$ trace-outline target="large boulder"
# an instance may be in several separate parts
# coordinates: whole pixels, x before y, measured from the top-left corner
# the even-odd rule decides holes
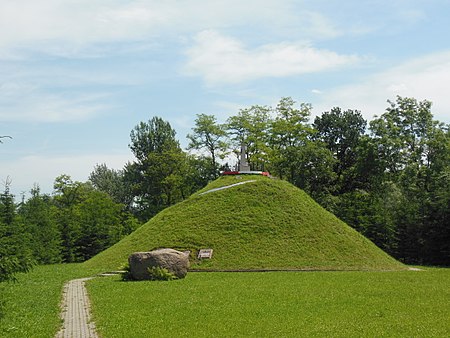
[[[164,248],[166,249],[159,249],[148,252],[136,252],[130,255],[128,259],[132,278],[136,280],[147,280],[151,279],[148,269],[152,267],[160,267],[166,269],[178,278],[184,278],[187,273],[189,266],[189,254],[172,249]]]

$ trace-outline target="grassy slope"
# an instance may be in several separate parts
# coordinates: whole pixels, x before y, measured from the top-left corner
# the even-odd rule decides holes
[[[231,177],[220,178],[186,200],[161,212],[136,231],[115,245],[85,263],[86,267],[102,268],[106,270],[120,268],[125,264],[130,253],[138,251],[146,251],[159,247],[168,247],[192,251],[192,268],[199,269],[321,269],[344,270],[361,269],[376,270],[403,269],[402,265],[380,250],[375,245],[318,205],[303,191],[284,181],[255,176]],[[200,248],[214,248],[213,260],[196,261],[194,256]],[[243,181],[257,179],[257,181],[223,190],[200,195],[202,191]]]
[[[94,321],[103,337],[210,337],[430,337],[450,337],[450,322],[447,317],[450,312],[450,269],[426,269],[426,271],[366,272],[285,272],[253,273],[191,273],[183,280],[168,282],[119,282],[118,277],[94,279],[88,282],[88,289],[93,305]]]

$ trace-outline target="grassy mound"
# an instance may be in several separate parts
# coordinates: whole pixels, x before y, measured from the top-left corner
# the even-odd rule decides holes
[[[141,227],[118,243],[84,263],[89,268],[117,269],[124,266],[129,255],[133,252],[165,247],[191,251],[191,268],[203,270],[287,269],[354,270],[383,270],[404,269],[403,265],[393,259],[368,240],[320,206],[303,191],[284,181],[270,179],[264,176],[223,176],[186,200],[162,211]],[[214,251],[212,259],[197,260],[198,250],[211,247]],[[246,181],[254,181],[213,192],[206,192],[212,189],[227,186]]]

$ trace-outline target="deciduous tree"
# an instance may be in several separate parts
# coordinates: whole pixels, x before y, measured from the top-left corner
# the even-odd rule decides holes
[[[126,208],[126,210],[131,211],[132,207],[133,199],[132,190],[129,184],[125,180],[125,175],[124,170],[117,170],[108,168],[106,164],[101,164],[95,166],[93,171],[89,174],[89,180],[96,189],[106,193],[117,203],[123,204]]]
[[[219,169],[218,158],[222,158],[226,155],[228,147],[226,140],[226,125],[218,124],[215,115],[197,114],[197,118],[195,121],[195,125],[192,129],[192,134],[188,134],[187,137],[189,141],[188,149],[202,150],[206,150],[210,158],[213,170],[210,175],[214,178],[218,177],[219,173]]]
[[[448,240],[444,242],[439,239],[450,239],[450,230],[446,216],[448,212],[448,194],[442,192],[438,187],[450,187],[448,174],[450,165],[450,150],[448,138],[448,127],[434,120],[431,110],[431,102],[426,100],[419,102],[413,98],[397,97],[395,102],[389,101],[389,106],[384,114],[370,122],[370,126],[373,136],[373,141],[378,151],[378,161],[384,170],[379,182],[391,182],[400,188],[402,203],[397,207],[395,220],[397,237],[396,250],[396,256],[407,262],[418,263],[437,261],[436,249],[443,253],[440,257],[440,263],[450,261]]]
[[[265,106],[254,105],[249,108],[241,109],[237,115],[230,117],[227,121],[227,128],[228,132],[231,137],[231,145],[235,154],[236,154],[239,159],[241,145],[245,145],[247,150],[247,158],[251,168],[254,170],[264,170],[268,162],[268,155],[269,151],[268,142],[269,128],[271,121],[270,113],[272,108]]]
[[[172,128],[169,123],[158,117],[154,117],[146,123],[141,122],[131,132],[131,142],[130,147],[136,158],[135,162],[129,163],[125,166],[125,182],[131,186],[134,198],[133,202],[140,220],[145,221],[166,207],[175,203],[182,199],[184,178],[186,174],[186,164],[187,158],[185,153],[181,149],[178,142],[175,137],[176,133]]]
[[[358,148],[360,144],[360,139],[365,134],[366,122],[359,111],[355,110],[348,110],[342,111],[340,107],[335,107],[329,112],[324,112],[322,115],[315,118],[313,126],[317,131],[315,138],[325,143],[326,147],[331,151],[336,160],[334,168],[337,180],[336,184],[341,193],[349,192],[362,187],[358,184],[360,180],[354,167],[358,160]]]
[[[296,102],[291,97],[287,97],[280,100],[275,110],[276,116],[270,127],[269,145],[271,149],[270,154],[270,169],[274,174],[291,182],[293,181],[297,171],[297,165],[299,162],[299,150],[308,143],[313,132],[312,128],[308,124],[310,114],[312,109],[311,104],[301,103],[299,108],[295,107]]]

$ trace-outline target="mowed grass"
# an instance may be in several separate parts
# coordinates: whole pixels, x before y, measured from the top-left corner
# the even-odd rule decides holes
[[[168,282],[123,282],[117,277],[97,278],[86,283],[93,305],[93,313],[97,328],[103,337],[291,337],[450,337],[450,269],[426,269],[426,271],[366,272],[280,272],[250,273],[191,273],[183,280]]]
[[[164,337],[179,336],[214,337],[300,336],[335,337],[450,337],[450,269],[425,269],[425,271],[369,272],[277,272],[255,273],[189,273],[186,279],[169,282],[122,282],[119,277],[98,277],[88,282],[88,290],[93,305],[94,319],[102,337]],[[96,271],[89,271],[81,264],[38,266],[31,273],[19,275],[19,282],[12,284],[0,283],[0,301],[5,303],[4,317],[0,319],[0,337],[53,337],[60,327],[60,302],[64,282],[70,279],[94,275]]]
[[[62,296],[62,291],[64,283],[71,279],[92,275],[94,271],[87,270],[80,264],[67,264],[61,265],[36,266],[29,274],[19,274],[17,283],[0,283],[0,302],[3,303],[2,311],[3,315],[0,319],[0,337],[9,337],[13,338],[24,337],[53,337],[60,327],[62,323],[60,316],[60,307]]]
[[[254,175],[240,177],[234,176],[220,178],[186,200],[162,211],[134,232],[111,247],[84,263],[86,267],[93,267],[108,270],[119,269],[125,265],[130,254],[137,251],[145,251],[165,247],[191,251],[191,268],[202,270],[219,270],[296,269],[309,270],[313,269],[326,270],[400,270],[406,268],[378,248],[374,244],[324,209],[303,191],[285,181]],[[198,250],[211,247],[214,251],[212,260],[196,260]],[[200,193],[215,188],[242,182],[248,180],[256,181],[202,195]]]

